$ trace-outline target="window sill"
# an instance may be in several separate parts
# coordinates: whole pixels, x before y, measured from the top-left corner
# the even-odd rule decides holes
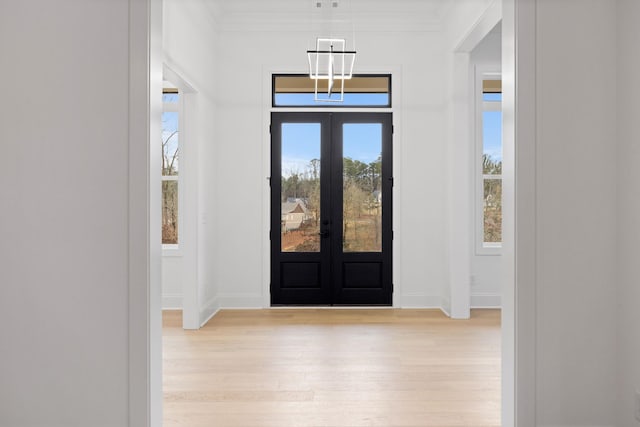
[[[483,245],[479,247],[476,248],[476,256],[501,256],[502,254],[502,244],[491,244],[487,245]]]
[[[162,247],[162,256],[165,257],[179,257],[183,256],[182,249],[176,244],[163,244]]]

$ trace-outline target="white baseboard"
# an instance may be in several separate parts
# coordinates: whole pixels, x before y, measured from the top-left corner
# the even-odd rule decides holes
[[[444,314],[449,318],[451,318],[451,315],[447,308],[444,307],[444,305],[440,307],[440,309],[443,313]]]
[[[414,308],[437,309],[441,310],[447,317],[451,317],[449,310],[449,299],[438,295],[414,294],[404,294],[401,298],[402,303],[401,308]]]
[[[476,294],[471,294],[471,309],[486,308],[501,308],[501,295],[497,294]]]
[[[264,303],[262,294],[222,294],[218,296],[219,302],[219,308],[240,308],[255,309],[264,308]]]
[[[450,298],[447,296],[442,296],[441,300],[441,304],[440,308],[445,315],[450,318],[451,318],[451,305]]]
[[[431,308],[440,309],[442,306],[442,297],[440,296],[415,293],[416,294],[405,294],[401,295],[400,300],[400,308]]]
[[[200,323],[200,327],[204,326],[220,309],[220,304],[218,298],[213,298],[208,301],[200,311],[200,317],[199,315]]]
[[[223,294],[216,298],[210,300],[201,311],[201,324],[204,324],[221,309],[229,308],[240,309],[258,309],[263,308],[263,296],[260,294]],[[449,300],[439,295],[431,295],[417,293],[413,294],[405,294],[400,296],[401,308],[417,308],[440,309],[449,317]],[[494,294],[475,294],[471,296],[471,308],[501,308],[501,299],[500,295]],[[181,308],[181,304],[177,307],[163,304],[163,308]]]
[[[162,310],[183,310],[183,294],[162,294]]]

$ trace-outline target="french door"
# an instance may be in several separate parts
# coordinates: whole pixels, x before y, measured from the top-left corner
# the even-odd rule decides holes
[[[318,112],[273,112],[271,120],[271,305],[392,305],[392,113]]]

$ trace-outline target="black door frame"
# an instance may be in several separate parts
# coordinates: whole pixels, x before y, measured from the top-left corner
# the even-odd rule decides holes
[[[392,112],[271,112],[271,141],[270,254],[270,277],[271,305],[375,305],[392,306],[393,288],[392,278],[393,262],[392,197],[393,183]],[[320,240],[320,253],[281,253],[281,210],[274,208],[281,205],[281,127],[274,124],[283,123],[321,123],[321,172],[321,206],[321,233],[325,235]],[[343,162],[342,145],[332,141],[342,141],[342,126],[346,123],[382,123],[382,161],[381,179],[382,201],[382,252],[343,252],[342,247],[342,220]],[[315,287],[282,290],[281,285],[282,262],[296,262],[310,269],[313,263],[327,266],[331,273],[320,275]],[[345,286],[348,277],[358,277],[358,269],[368,265],[378,265],[378,269],[373,274],[379,276],[380,287],[368,288],[361,283],[351,286]],[[345,272],[348,265],[352,272],[350,276]]]

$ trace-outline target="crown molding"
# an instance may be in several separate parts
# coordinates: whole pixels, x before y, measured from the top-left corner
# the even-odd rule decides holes
[[[291,31],[322,32],[322,28],[328,28],[333,32],[426,32],[441,31],[443,22],[452,0],[396,0],[392,2],[379,0],[353,0],[347,9],[334,12],[329,15],[316,12],[313,5],[318,1],[322,2],[327,0],[310,0],[306,2],[298,0],[275,0],[268,2],[257,0],[237,0],[232,2],[217,0],[205,0],[209,5],[216,22],[218,31],[266,32],[279,31]],[[348,0],[336,0],[343,3]]]

